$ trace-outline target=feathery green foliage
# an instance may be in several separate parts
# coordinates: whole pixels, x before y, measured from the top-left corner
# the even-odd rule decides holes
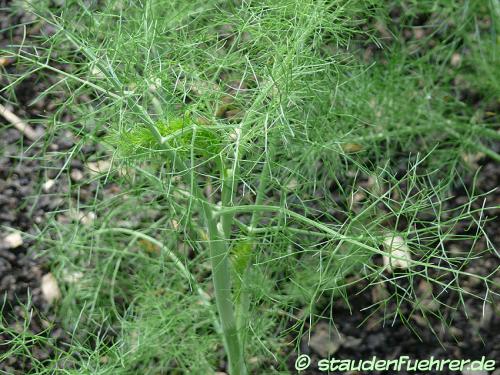
[[[334,317],[333,301],[348,298],[352,283],[391,284],[395,293],[378,303],[390,320],[400,316],[402,303],[414,304],[414,309],[439,317],[447,307],[442,293],[466,294],[460,280],[474,276],[488,288],[495,288],[490,275],[471,275],[462,269],[482,253],[496,251],[489,240],[481,251],[474,247],[489,209],[473,207],[482,195],[471,191],[470,200],[455,208],[448,203],[450,192],[468,168],[462,156],[479,152],[499,160],[490,143],[499,138],[494,124],[483,119],[489,103],[470,106],[454,91],[453,76],[470,77],[485,97],[499,95],[494,66],[498,8],[494,1],[489,6],[464,1],[431,2],[399,1],[383,3],[359,0],[204,1],[67,1],[57,7],[43,1],[30,6],[38,21],[55,30],[35,45],[12,46],[21,75],[10,77],[11,85],[1,91],[13,103],[12,88],[26,77],[50,72],[61,78],[49,91],[64,93],[65,99],[46,120],[47,142],[58,133],[69,130],[80,140],[68,153],[48,152],[41,156],[48,164],[62,158],[67,168],[73,158],[81,157],[83,144],[98,144],[97,158],[113,161],[108,169],[88,178],[99,190],[94,196],[76,201],[70,193],[64,197],[70,207],[97,214],[91,225],[49,223],[39,236],[39,247],[50,253],[54,271],[62,281],[68,272],[83,272],[79,282],[66,282],[58,311],[65,328],[74,335],[71,347],[57,350],[52,362],[40,363],[33,373],[45,373],[53,365],[77,373],[116,374],[183,372],[206,373],[218,369],[220,361],[228,356],[230,374],[287,372],[285,350],[291,331],[297,350],[307,323]],[[439,311],[428,311],[419,301],[415,280],[424,280],[436,287]],[[403,40],[404,30],[412,30],[415,17],[436,17],[434,30],[421,39]],[[385,240],[401,236],[410,251],[403,259],[383,247]],[[471,49],[461,67],[450,67],[450,57],[461,44]],[[392,273],[377,260],[384,256],[409,263]],[[452,255],[445,249],[453,242],[467,243],[473,243],[463,254]],[[467,235],[454,233],[461,221],[475,223]],[[478,16],[494,19],[488,30],[478,29]],[[391,23],[390,9],[403,8],[399,23]],[[113,183],[121,190],[113,196],[105,191]],[[27,340],[21,333],[16,339],[22,350]],[[375,47],[374,56],[365,61],[364,52]],[[399,284],[400,278],[410,281],[406,289]]]

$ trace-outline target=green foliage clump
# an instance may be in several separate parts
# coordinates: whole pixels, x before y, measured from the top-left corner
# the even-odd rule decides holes
[[[162,150],[167,149],[176,153],[185,158],[190,157],[191,153],[196,157],[212,158],[220,153],[223,147],[222,138],[222,134],[210,125],[203,125],[193,119],[191,115],[187,114],[181,117],[177,117],[167,120],[157,120],[154,125],[165,141],[159,142],[148,127],[137,125],[128,130],[123,130],[110,138],[110,142],[124,158],[141,159],[148,157],[161,157]]]

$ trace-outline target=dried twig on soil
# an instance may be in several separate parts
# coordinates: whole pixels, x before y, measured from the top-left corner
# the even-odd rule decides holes
[[[33,141],[37,140],[40,136],[36,131],[16,115],[1,104],[0,105],[0,114],[17,129],[25,135],[29,140]]]

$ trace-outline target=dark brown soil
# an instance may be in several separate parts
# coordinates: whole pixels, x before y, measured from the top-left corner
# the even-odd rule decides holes
[[[52,341],[46,344],[34,346],[31,355],[34,360],[42,361],[52,355],[52,345],[58,345],[68,337],[64,331],[55,324],[56,317],[41,294],[41,277],[49,272],[46,262],[31,250],[35,241],[25,238],[21,246],[11,249],[1,240],[13,229],[35,236],[47,219],[47,214],[56,210],[62,201],[54,198],[63,187],[56,184],[51,190],[51,194],[40,194],[42,183],[49,177],[46,173],[41,161],[33,157],[43,154],[43,141],[34,145],[0,116],[0,299],[0,355],[8,352],[11,347],[8,342],[17,334],[22,333],[27,337],[32,333],[37,334],[45,331],[45,337],[50,337]],[[16,103],[8,104],[1,95],[0,102],[19,117],[29,121],[44,116],[49,105],[45,99],[33,105],[29,104],[40,93],[55,82],[56,77],[46,76],[41,77],[34,75],[15,88]],[[22,30],[10,28],[21,23],[27,23],[28,38],[32,37],[31,32],[40,33],[38,25],[30,25],[33,18],[25,14],[13,14],[9,9],[11,2],[7,0],[0,0],[0,46],[7,49],[10,44],[22,41]],[[26,374],[32,367],[32,363],[24,357],[12,355],[0,364],[0,374]],[[66,150],[71,144],[67,138],[53,139],[51,150]],[[3,61],[1,69],[5,69],[9,74],[24,72],[11,60]],[[0,69],[0,88],[4,87],[10,82]],[[22,326],[27,319],[29,323],[28,327]]]

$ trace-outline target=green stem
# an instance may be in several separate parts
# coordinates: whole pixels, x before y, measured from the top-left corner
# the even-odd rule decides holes
[[[243,335],[242,338],[241,336],[243,348],[245,344],[245,337],[244,335],[250,308],[250,296],[248,291],[245,287],[247,278],[249,277],[249,268],[252,261],[249,261],[245,271],[242,276],[242,285],[237,306],[237,324]],[[270,149],[270,154],[265,159],[264,165],[259,178],[259,186],[258,186],[254,204],[257,205],[262,205],[267,190],[269,177],[271,173],[270,162],[272,159],[272,153],[274,149],[274,142]],[[255,245],[254,240],[257,233],[252,231],[257,225],[261,217],[260,212],[254,210],[250,222],[249,241],[251,244],[253,249],[255,250]]]
[[[262,205],[265,195],[267,188],[269,176],[271,172],[269,164],[272,156],[266,157],[265,163],[261,172],[259,180],[259,184],[257,192],[255,201],[255,205]],[[250,228],[255,228],[260,218],[260,211],[253,211],[250,223]]]
[[[229,253],[227,245],[226,236],[229,236],[233,214],[229,212],[221,215],[221,232],[217,226],[218,218],[214,213],[210,202],[205,198],[203,193],[195,180],[194,173],[187,173],[188,181],[191,187],[193,197],[201,205],[206,223],[209,237],[209,248],[212,267],[212,275],[214,287],[216,304],[223,335],[226,352],[228,358],[229,370],[230,375],[246,375],[247,372],[244,360],[243,349],[239,339],[234,310],[231,289],[231,278],[229,261],[228,257]],[[175,157],[170,150],[166,149],[169,159],[175,163],[176,170],[189,170],[185,162],[179,158]],[[231,200],[231,190],[223,186],[223,200],[225,204],[229,204]],[[226,180],[225,175],[222,179]],[[162,145],[166,148],[165,144]]]
[[[233,189],[233,185],[232,181],[233,171],[230,169],[224,170],[224,165],[221,160],[221,171],[222,187],[221,198],[222,206],[229,207],[232,203]],[[234,215],[230,213],[221,215],[221,223],[224,236],[226,241],[229,241],[231,236],[231,230],[233,222]]]
[[[207,223],[210,251],[210,255],[212,266],[212,275],[214,286],[216,303],[223,331],[224,341],[229,363],[229,373],[232,375],[244,375],[247,373],[235,318],[231,289],[231,276],[227,248],[223,233],[217,227],[217,218],[213,213],[211,207],[207,202],[203,202],[202,206]]]

